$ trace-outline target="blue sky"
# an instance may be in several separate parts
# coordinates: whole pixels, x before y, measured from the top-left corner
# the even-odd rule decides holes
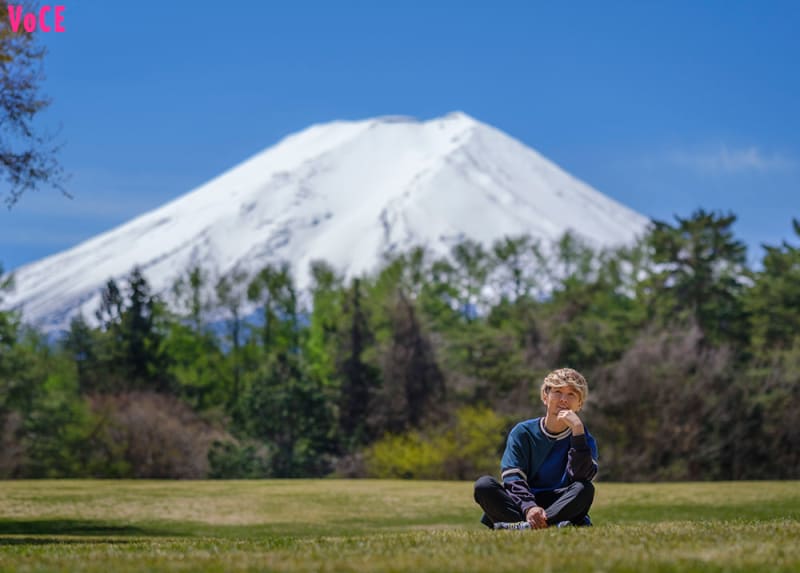
[[[39,125],[58,132],[73,201],[47,191],[27,195],[10,211],[0,208],[0,262],[8,270],[72,246],[186,192],[282,138],[313,123],[399,114],[428,119],[459,109],[514,136],[597,189],[649,217],[670,221],[674,215],[688,216],[699,207],[737,214],[736,234],[749,245],[751,261],[760,259],[760,243],[798,242],[791,231],[791,217],[800,218],[800,1],[663,1],[566,2],[374,1],[171,1],[154,3],[63,0],[66,33],[39,34],[48,49],[43,90],[53,101]]]

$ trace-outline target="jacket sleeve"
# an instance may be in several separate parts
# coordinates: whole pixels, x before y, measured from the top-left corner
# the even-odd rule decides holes
[[[535,497],[529,488],[527,483],[522,479],[509,482],[504,482],[504,487],[510,496],[518,505],[523,516],[526,516],[529,509],[537,506]]]
[[[595,478],[598,469],[596,447],[593,442],[590,442],[586,435],[571,436],[571,447],[568,453],[568,457],[567,470],[568,474],[573,481],[589,481]]]
[[[529,449],[526,445],[524,430],[518,425],[510,432],[501,463],[501,475],[504,487],[511,497],[517,503],[524,517],[530,508],[537,505],[534,496],[529,487],[526,471],[529,466]]]

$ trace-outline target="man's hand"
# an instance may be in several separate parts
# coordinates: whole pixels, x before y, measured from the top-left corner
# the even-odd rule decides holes
[[[582,435],[584,431],[583,423],[575,412],[571,410],[566,409],[558,412],[557,419],[566,423],[571,429],[573,435]]]
[[[526,516],[526,520],[531,526],[531,528],[536,529],[547,528],[546,513],[543,507],[534,506],[528,510]]]

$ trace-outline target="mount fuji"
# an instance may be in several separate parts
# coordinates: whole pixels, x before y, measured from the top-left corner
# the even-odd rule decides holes
[[[487,244],[503,236],[527,234],[545,241],[555,240],[569,229],[597,248],[631,243],[644,230],[650,220],[581,182],[521,142],[459,111],[426,122],[404,117],[382,117],[360,121],[337,121],[312,126],[290,136],[175,200],[70,249],[14,270],[16,289],[7,296],[3,306],[20,310],[25,321],[48,330],[64,329],[75,314],[92,317],[99,304],[101,289],[110,278],[123,279],[138,264],[155,293],[164,292],[192,265],[198,264],[220,275],[237,268],[253,272],[272,262],[289,261],[300,289],[309,285],[309,262],[324,259],[348,277],[378,268],[383,254],[425,244],[433,253],[446,254],[454,242],[468,238]]]

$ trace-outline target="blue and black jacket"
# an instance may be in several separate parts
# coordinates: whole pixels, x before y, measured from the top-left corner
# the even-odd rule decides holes
[[[557,435],[546,430],[543,417],[522,422],[516,425],[509,434],[505,451],[501,463],[501,474],[504,486],[519,505],[524,516],[530,507],[537,506],[535,495],[539,492],[551,491],[567,486],[576,481],[591,481],[595,476],[598,468],[597,461],[598,456],[596,442],[587,430],[581,436],[573,436],[569,428]]]

